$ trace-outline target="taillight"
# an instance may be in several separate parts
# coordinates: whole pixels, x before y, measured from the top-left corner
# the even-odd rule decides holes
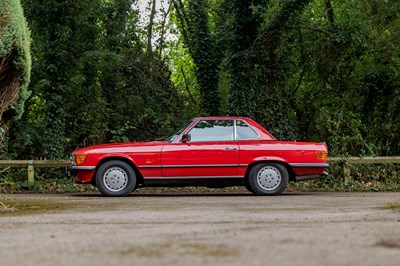
[[[317,153],[317,160],[326,161],[328,156],[328,152],[326,151],[320,151],[318,152]]]
[[[86,154],[75,154],[75,162],[77,166],[82,165],[84,162],[87,156]]]

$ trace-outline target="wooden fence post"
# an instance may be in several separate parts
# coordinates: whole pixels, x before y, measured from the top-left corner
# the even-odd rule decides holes
[[[343,164],[343,174],[345,183],[348,183],[349,182],[351,177],[350,176],[350,172],[349,163],[346,161],[344,161]]]
[[[30,160],[28,162],[28,184],[33,184],[34,182],[34,169],[33,162],[34,161]]]

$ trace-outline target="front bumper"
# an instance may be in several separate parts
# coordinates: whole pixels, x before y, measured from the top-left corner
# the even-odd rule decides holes
[[[79,171],[91,171],[95,170],[96,167],[94,166],[70,166],[68,169],[69,172],[71,176],[75,176],[78,172]]]
[[[94,173],[96,167],[94,166],[70,166],[68,170],[71,177],[72,176],[73,178],[75,183],[91,183]]]

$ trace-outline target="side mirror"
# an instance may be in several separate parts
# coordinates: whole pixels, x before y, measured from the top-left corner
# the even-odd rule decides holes
[[[190,133],[187,133],[183,134],[181,141],[183,143],[187,142],[191,140],[191,137]]]

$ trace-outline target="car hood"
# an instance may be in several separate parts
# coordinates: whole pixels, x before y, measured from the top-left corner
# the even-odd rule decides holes
[[[82,148],[78,149],[73,152],[75,154],[100,153],[109,153],[125,151],[132,150],[143,150],[147,148],[153,150],[163,146],[169,142],[163,141],[152,141],[150,142],[132,142],[114,143],[95,145]]]

